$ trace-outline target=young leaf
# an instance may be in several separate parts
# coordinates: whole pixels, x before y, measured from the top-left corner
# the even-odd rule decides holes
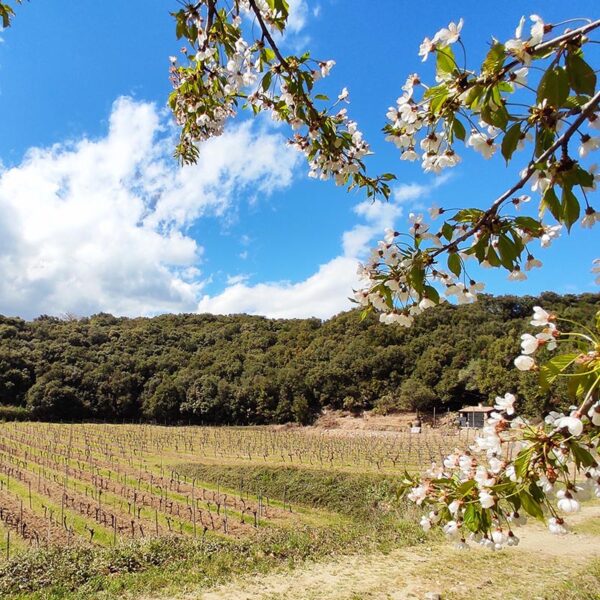
[[[556,66],[547,70],[540,81],[537,92],[537,100],[539,104],[545,99],[550,106],[558,107],[562,106],[568,96],[569,90],[569,81],[567,73],[563,67]]]
[[[436,64],[436,69],[439,74],[451,74],[456,68],[456,61],[452,50],[450,46],[444,48],[440,48],[436,50],[437,57]]]
[[[501,146],[501,152],[507,163],[509,162],[513,154],[517,148],[521,135],[520,123],[516,123],[510,127],[504,136]]]
[[[452,273],[458,277],[460,276],[462,268],[461,263],[460,256],[454,252],[449,254],[448,261],[448,267]]]
[[[541,505],[539,503],[531,494],[524,490],[519,493],[519,498],[521,502],[523,508],[527,513],[535,518],[543,521],[544,517]]]
[[[539,214],[541,219],[546,209],[549,209],[554,218],[561,221],[562,211],[561,204],[555,192],[553,187],[548,187],[543,194],[540,204]]]
[[[577,198],[569,187],[564,187],[562,195],[562,220],[569,231],[574,223],[579,219],[580,211],[580,205]]]
[[[572,52],[569,52],[566,59],[566,65],[569,84],[574,91],[579,94],[586,94],[591,96],[595,93],[596,83],[596,75],[593,69],[581,56]]]
[[[502,69],[506,56],[505,48],[503,44],[498,42],[495,42],[489,51],[482,65],[482,71],[487,74],[496,74]]]

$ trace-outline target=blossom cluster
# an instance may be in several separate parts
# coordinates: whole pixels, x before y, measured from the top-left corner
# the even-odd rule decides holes
[[[524,281],[529,271],[543,266],[530,247],[535,239],[545,249],[578,220],[583,228],[590,228],[600,221],[600,214],[588,201],[599,180],[595,166],[583,167],[581,161],[600,146],[600,137],[589,133],[600,127],[598,95],[594,96],[596,80],[580,49],[588,41],[586,25],[549,41],[543,38],[556,27],[546,23],[537,15],[531,15],[529,35],[524,34],[526,19],[522,18],[513,38],[502,44],[495,40],[479,72],[460,67],[451,47],[461,41],[463,21],[453,22],[422,42],[419,53],[425,61],[432,52],[436,55],[436,86],[427,86],[419,74],[411,74],[403,85],[403,93],[387,113],[386,137],[401,150],[400,160],[421,161],[423,171],[437,173],[460,162],[456,147],[458,139],[488,160],[500,152],[508,163],[515,153],[534,141],[534,157],[520,173],[520,183],[498,199],[489,210],[469,209],[453,210],[431,207],[431,218],[444,214],[444,221],[436,232],[421,216],[411,214],[409,235],[387,233],[359,270],[365,288],[355,293],[355,300],[367,310],[378,312],[383,322],[410,326],[415,314],[451,296],[459,303],[472,302],[484,285],[467,272],[468,260],[475,260],[482,268],[506,268],[509,281]],[[538,215],[526,215],[533,196],[519,191],[527,185],[542,198]],[[569,146],[577,132],[580,138],[576,161]],[[538,87],[535,99],[526,97],[533,85]],[[549,214],[558,222],[552,225],[541,218]],[[580,75],[589,78],[584,86],[576,81]],[[566,93],[577,93],[577,107]],[[530,78],[530,69],[544,74]],[[524,365],[530,362],[529,358],[518,361]],[[583,195],[581,203],[574,191]],[[560,188],[560,200],[554,188]],[[537,51],[541,43],[545,51]]]
[[[433,464],[423,477],[405,477],[404,489],[407,499],[427,509],[420,521],[424,531],[438,526],[463,549],[472,541],[492,550],[519,544],[519,539],[514,532],[515,527],[524,524],[529,516],[546,521],[551,534],[563,534],[567,532],[564,516],[578,511],[582,501],[592,497],[600,498],[600,458],[598,454],[600,439],[600,402],[595,388],[600,380],[600,356],[593,363],[586,359],[599,347],[596,335],[588,340],[592,351],[578,354],[576,359],[565,365],[575,364],[571,377],[588,377],[590,368],[595,375],[584,383],[581,395],[583,399],[580,408],[574,407],[569,414],[552,411],[542,423],[534,424],[516,415],[515,405],[517,398],[511,393],[496,397],[493,411],[486,420],[482,432],[468,450],[456,450],[444,459],[441,465]],[[523,337],[522,343],[526,357],[542,345],[551,348],[572,334],[556,331],[556,317],[539,307],[535,307],[532,325],[546,329],[539,336]]]
[[[199,2],[197,6],[184,9],[177,14],[178,26],[190,44],[182,49],[188,64],[179,64],[177,57],[171,57],[171,79],[175,89],[170,98],[170,104],[181,131],[181,139],[177,151],[184,162],[193,162],[197,155],[197,143],[222,133],[227,120],[235,115],[238,104],[242,102],[256,113],[268,110],[274,120],[285,122],[296,132],[289,142],[291,146],[304,153],[309,163],[311,177],[334,180],[337,185],[359,186],[366,189],[368,195],[389,195],[388,181],[394,176],[387,175],[371,179],[366,174],[363,160],[371,151],[356,123],[349,118],[346,108],[338,105],[349,102],[349,92],[345,87],[331,106],[322,106],[330,99],[323,95],[312,95],[316,82],[329,75],[335,64],[333,60],[314,60],[309,55],[283,57],[269,31],[284,32],[287,20],[287,10],[276,10],[263,0],[247,0],[235,3],[231,9],[217,11],[215,3]],[[248,17],[256,20],[262,35],[258,38],[252,28],[253,42],[244,39]]]

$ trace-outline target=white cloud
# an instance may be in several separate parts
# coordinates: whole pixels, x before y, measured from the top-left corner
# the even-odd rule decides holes
[[[66,313],[87,314],[101,310],[132,315],[194,310],[203,286],[198,268],[203,249],[185,230],[200,216],[225,214],[233,205],[233,199],[250,187],[268,194],[289,185],[298,156],[284,146],[282,136],[243,123],[203,146],[199,165],[179,169],[172,159],[173,138],[155,105],[121,97],[113,106],[107,135],[97,140],[83,139],[46,148],[31,148],[18,166],[0,171],[0,312],[25,316]]]
[[[305,27],[308,16],[308,6],[306,0],[289,0],[289,15],[287,29],[292,33],[297,33]]]
[[[357,261],[353,258],[340,256],[321,266],[316,273],[305,280],[297,283],[284,282],[264,283],[253,285],[238,283],[226,288],[221,294],[213,297],[206,295],[198,304],[198,312],[208,312],[220,314],[248,313],[264,315],[273,318],[297,318],[312,317],[327,318],[350,307],[350,301],[346,298],[352,294],[352,288],[357,286]]]
[[[357,270],[359,260],[367,254],[376,239],[381,239],[386,228],[395,228],[396,223],[403,213],[403,207],[399,203],[403,201],[422,199],[448,180],[447,176],[436,177],[431,184],[404,184],[396,187],[399,198],[395,194],[392,202],[366,200],[354,206],[353,212],[364,220],[342,234],[342,254],[320,266],[317,272],[303,281],[292,283],[288,281],[252,284],[245,282],[236,282],[221,293],[214,296],[205,295],[199,304],[198,311],[222,314],[247,313],[263,315],[276,318],[307,317],[311,316],[325,318],[354,306],[348,298],[360,285]]]
[[[343,255],[336,257],[319,267],[317,272],[303,281],[292,283],[287,281],[262,283],[251,285],[244,281],[235,281],[221,293],[214,296],[205,295],[199,304],[198,311],[222,314],[244,313],[259,314],[275,318],[310,317],[328,318],[334,314],[352,307],[349,297],[360,284],[357,272],[359,259],[369,250],[370,243],[375,236],[381,236],[386,227],[393,227],[396,220],[402,213],[402,207],[392,202],[366,200],[356,205],[352,211],[367,222],[356,225],[350,230],[343,233],[342,240]]]
[[[451,176],[450,173],[445,173],[436,177],[431,183],[423,184],[419,184],[414,182],[408,183],[402,183],[395,186],[393,190],[393,199],[399,203],[404,203],[424,199],[430,196],[431,193],[449,180]]]
[[[396,221],[402,214],[403,210],[401,206],[393,202],[387,202],[379,200],[371,201],[367,200],[358,204],[354,208],[354,212],[366,220],[368,224],[359,224],[343,234],[343,251],[345,256],[359,258],[368,252],[370,248],[370,243],[375,236],[383,237],[383,233],[386,228],[393,228]]]

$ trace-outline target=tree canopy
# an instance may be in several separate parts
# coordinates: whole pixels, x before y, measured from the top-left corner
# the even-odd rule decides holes
[[[35,418],[63,420],[94,419],[113,421],[141,419],[168,423],[187,422],[217,424],[310,423],[324,407],[357,411],[375,408],[382,412],[401,410],[441,411],[495,398],[499,387],[519,394],[524,412],[534,415],[563,403],[559,391],[541,393],[535,375],[514,369],[513,360],[519,351],[519,335],[524,331],[533,306],[539,302],[575,319],[588,319],[600,306],[598,295],[564,296],[548,293],[539,298],[506,296],[495,298],[484,296],[478,304],[456,307],[448,305],[420,316],[410,330],[386,327],[373,316],[361,320],[359,311],[350,311],[323,322],[317,319],[275,320],[255,316],[175,315],[130,319],[101,314],[79,319],[42,316],[30,322],[15,318],[0,317],[0,403],[27,406]]]

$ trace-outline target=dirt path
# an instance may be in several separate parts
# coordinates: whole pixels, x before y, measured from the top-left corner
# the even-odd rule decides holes
[[[428,592],[438,592],[446,600],[470,597],[492,599],[544,598],[543,589],[559,582],[581,565],[575,558],[600,556],[600,537],[576,532],[559,538],[550,534],[543,525],[536,523],[521,529],[522,541],[519,546],[494,553],[477,547],[467,551],[456,550],[450,543],[396,550],[388,554],[362,555],[343,557],[319,563],[310,563],[293,570],[284,570],[264,576],[245,577],[205,592],[189,592],[168,598],[180,600],[397,600],[425,598]],[[586,507],[576,516],[579,523],[600,518],[600,504]]]

